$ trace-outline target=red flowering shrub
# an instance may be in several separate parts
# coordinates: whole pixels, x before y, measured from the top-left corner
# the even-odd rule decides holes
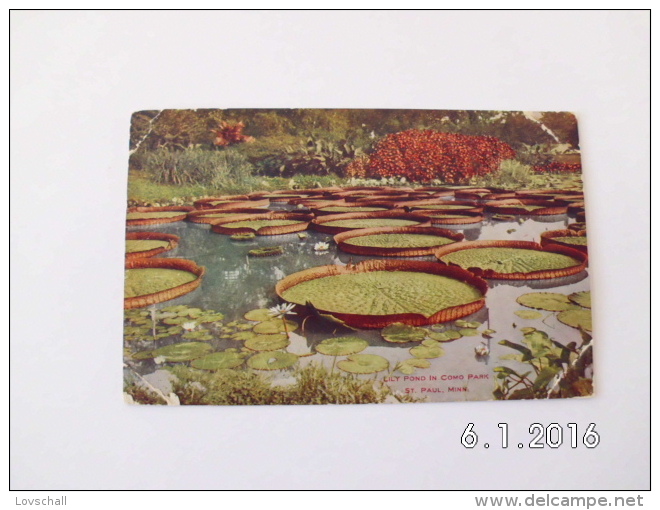
[[[219,128],[211,131],[215,134],[214,145],[219,146],[226,146],[245,142],[250,143],[254,141],[254,137],[248,136],[243,134],[243,129],[246,127],[242,121],[232,125],[224,121],[222,121]]]
[[[571,163],[554,162],[544,165],[538,165],[533,168],[536,173],[550,174],[569,173],[581,173],[582,167],[580,163]]]
[[[455,184],[468,182],[473,176],[482,176],[497,171],[501,162],[515,157],[516,153],[509,145],[494,137],[486,136],[473,136],[450,133],[444,133],[431,130],[410,130],[388,135],[377,144],[373,153],[366,162],[361,161],[347,168],[350,177],[386,178],[393,177],[404,177],[411,181],[426,182],[437,179],[447,183]]]

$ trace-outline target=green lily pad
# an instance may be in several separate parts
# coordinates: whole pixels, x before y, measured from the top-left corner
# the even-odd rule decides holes
[[[455,323],[458,327],[463,328],[470,328],[474,329],[477,328],[482,325],[482,323],[477,321],[472,321],[472,322],[461,320],[460,319],[455,321]]]
[[[428,333],[429,338],[436,340],[440,342],[448,342],[456,340],[462,338],[463,335],[458,331],[454,330],[447,330],[443,332],[432,332],[434,331]]]
[[[420,224],[420,221],[409,220],[393,218],[365,218],[363,219],[351,219],[335,220],[323,223],[324,226],[328,226],[341,227],[349,229],[359,229],[381,227],[410,226]]]
[[[322,341],[316,348],[319,353],[332,356],[345,356],[359,353],[368,347],[368,343],[364,340],[357,337],[347,336],[348,337],[330,338]]]
[[[227,351],[213,353],[194,360],[191,362],[191,366],[198,369],[210,370],[231,369],[240,366],[244,360],[244,355],[236,352],[231,352]]]
[[[148,251],[159,248],[167,248],[170,244],[170,242],[165,240],[151,240],[146,239],[142,240],[126,240],[126,253],[136,253],[141,252]]]
[[[231,240],[238,241],[246,241],[254,239],[256,236],[256,234],[252,232],[248,233],[242,233],[232,234],[230,237]]]
[[[240,341],[246,341],[254,338],[258,336],[256,332],[250,331],[242,331],[233,334],[229,337],[231,340]]]
[[[402,233],[392,233],[390,234],[376,234],[352,238],[345,241],[346,244],[367,247],[390,248],[420,248],[447,245],[456,241],[442,236],[424,234]]]
[[[478,336],[480,334],[478,330],[471,328],[464,328],[459,330],[459,333],[464,337]]]
[[[421,345],[414,347],[409,350],[410,354],[417,358],[428,359],[437,358],[443,356],[445,353],[439,343],[436,345]]]
[[[417,358],[411,358],[413,359],[408,359],[401,362],[397,365],[397,370],[402,373],[406,375],[410,375],[414,373],[418,369],[423,369],[430,368],[431,364],[427,359]]]
[[[285,332],[285,328],[282,319],[272,319],[262,322],[261,322],[253,327],[252,330],[254,333],[261,334],[276,334]],[[286,320],[286,329],[290,332],[294,331],[298,328],[298,324],[292,321]]]
[[[253,356],[247,360],[247,363],[250,368],[257,370],[278,370],[287,368],[292,366],[300,359],[295,354],[279,351],[273,351],[271,352],[261,352]]]
[[[246,320],[260,322],[271,320],[274,318],[270,313],[270,309],[256,309],[248,312],[243,315]]]
[[[535,329],[537,328],[529,327],[524,327],[519,330],[524,334],[530,333],[537,330]]]
[[[127,220],[157,219],[162,218],[170,218],[178,216],[185,215],[187,211],[153,211],[149,212],[133,212],[127,213]]]
[[[264,257],[275,256],[283,254],[284,250],[282,246],[269,246],[271,247],[266,247],[254,249],[248,251],[248,255],[254,257]]]
[[[534,319],[538,319],[542,317],[542,314],[536,311],[532,310],[519,310],[514,312],[516,315],[523,319],[527,319],[530,320]]]
[[[161,308],[161,312],[175,313],[177,314],[182,311],[188,309],[188,306],[184,305],[172,305],[174,306],[169,306],[162,309]]]
[[[257,230],[263,227],[274,226],[283,226],[295,224],[304,222],[294,220],[272,219],[266,219],[262,220],[251,220],[232,222],[221,225],[227,228],[249,228]]]
[[[427,333],[425,329],[407,325],[400,323],[393,323],[382,330],[381,334],[386,341],[394,343],[420,342],[426,337]]]
[[[190,340],[209,341],[214,339],[213,335],[207,330],[199,330],[195,331],[185,332],[181,337]]]
[[[125,270],[125,282],[124,297],[129,298],[151,294],[176,287],[196,280],[198,277],[191,272],[173,269],[153,268],[140,268],[138,269],[129,269]]]
[[[180,325],[182,324],[190,321],[190,318],[186,316],[178,316],[178,315],[175,317],[169,317],[163,320],[162,322],[169,325]]]
[[[480,333],[484,336],[489,337],[496,333],[496,331],[492,329],[487,329],[483,331]]]
[[[213,349],[209,344],[198,342],[191,342],[189,343],[185,343],[175,344],[159,348],[153,351],[152,350],[154,357],[162,356],[166,361],[173,362],[190,361],[201,357],[213,351]]]
[[[255,351],[273,351],[286,348],[290,343],[286,335],[282,334],[273,334],[271,335],[259,335],[246,341],[244,345],[249,349]]]
[[[515,221],[516,217],[512,215],[494,214],[492,217],[493,220],[502,221]]]
[[[554,237],[549,240],[554,240],[568,244],[580,246],[587,246],[587,236],[572,236],[568,237]]]
[[[347,360],[342,360],[337,363],[338,368],[346,372],[357,374],[371,374],[386,370],[389,366],[389,361],[381,356],[372,354],[355,354],[348,356]]]
[[[455,264],[465,269],[476,267],[485,270],[489,269],[501,274],[522,273],[529,273],[535,271],[562,269],[579,265],[580,261],[566,255],[551,252],[521,248],[499,247],[474,247],[453,252],[440,256],[442,261]]]
[[[142,360],[151,359],[155,357],[156,356],[153,352],[153,350],[149,350],[145,351],[141,351],[136,353],[131,354],[131,358],[137,360]]]
[[[585,308],[591,308],[591,296],[590,291],[583,291],[570,294],[568,297],[569,300]]]
[[[223,320],[224,319],[224,315],[223,314],[218,312],[213,312],[215,313],[205,313],[199,317],[198,316],[197,321],[201,323],[205,323],[218,322]]]
[[[591,310],[589,309],[580,308],[580,309],[565,310],[559,313],[557,319],[561,322],[569,326],[576,328],[581,328],[587,331],[592,331],[592,321]]]
[[[388,315],[406,313],[417,313],[429,317],[446,308],[473,302],[484,298],[478,289],[464,282],[443,276],[426,273],[407,271],[370,271],[366,272],[321,277],[299,283],[284,291],[282,296],[286,301],[304,305],[310,301],[317,309],[330,312],[365,315]]]
[[[566,295],[557,293],[541,292],[537,292],[535,293],[528,293],[520,296],[515,300],[522,305],[531,308],[540,309],[550,311],[561,311],[575,308],[575,305],[570,301]]]

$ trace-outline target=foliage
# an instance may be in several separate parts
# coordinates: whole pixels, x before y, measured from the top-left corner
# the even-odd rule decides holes
[[[522,373],[503,365],[495,368],[497,386],[493,394],[498,399],[564,398],[574,396],[591,395],[591,380],[587,373],[591,366],[591,338],[587,333],[583,333],[583,343],[579,348],[575,342],[564,345],[550,338],[545,332],[530,328],[524,333],[523,345],[502,339],[499,343],[515,350],[520,354],[503,355],[502,359],[511,359],[526,364],[531,369]]]
[[[389,135],[376,144],[374,151],[363,165],[365,175],[350,175],[357,177],[403,177],[409,180],[427,182],[437,179],[452,184],[467,183],[471,178],[491,173],[497,170],[502,161],[515,157],[515,152],[511,147],[497,138],[486,136],[474,136],[446,133],[429,130],[409,130]]]
[[[343,176],[346,172],[346,168],[351,161],[362,154],[362,150],[346,140],[340,140],[336,142],[311,136],[304,141],[294,146],[287,146],[284,151],[272,155],[264,159],[260,164],[260,171],[265,175],[273,176],[290,177],[297,174],[316,175],[328,176],[332,174]]]
[[[221,147],[243,143],[251,143],[255,141],[254,137],[243,134],[245,126],[243,122],[232,124],[222,121],[217,129],[213,130],[215,137],[213,143],[217,146],[223,146]]]
[[[178,378],[173,383],[173,390],[180,399],[181,404],[196,405],[237,405],[328,404],[371,403],[382,403],[392,392],[388,387],[372,380],[361,380],[336,372],[331,374],[325,367],[312,365],[294,370],[295,383],[287,386],[272,386],[267,375],[231,370],[220,370],[216,372],[205,372],[179,365],[168,369]]]
[[[473,179],[472,183],[477,186],[484,187],[501,187],[509,189],[517,189],[529,187],[532,182],[532,167],[517,160],[509,159],[501,162],[497,172]]]
[[[144,163],[144,170],[148,172],[156,182],[165,184],[184,185],[203,185],[218,188],[248,186],[254,183],[254,179],[252,175],[253,167],[242,154],[234,150],[213,151],[194,148],[178,151],[162,148],[147,154]]]
[[[581,173],[582,167],[580,163],[568,163],[562,162],[554,161],[544,165],[538,165],[534,167],[534,171],[538,173],[545,174],[577,173]]]

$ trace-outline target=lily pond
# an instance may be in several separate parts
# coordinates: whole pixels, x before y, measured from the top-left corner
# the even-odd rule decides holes
[[[327,287],[320,296],[284,301],[275,287],[291,275],[323,266],[356,267],[362,262],[376,260],[421,262],[445,267],[433,250],[422,256],[391,256],[361,255],[340,250],[332,234],[310,228],[276,235],[238,235],[218,233],[210,224],[181,221],[126,227],[131,236],[142,231],[179,237],[173,248],[147,258],[150,266],[126,266],[128,271],[154,271],[134,276],[146,279],[171,278],[162,272],[182,273],[174,266],[164,269],[152,261],[185,259],[205,268],[169,286],[196,284],[184,294],[158,302],[137,302],[125,310],[124,357],[125,396],[129,402],[148,404],[260,404],[476,401],[498,399],[562,398],[592,394],[590,295],[586,256],[571,274],[533,279],[493,278],[489,271],[465,267],[487,283],[480,292],[467,276],[458,282],[476,295],[448,305],[464,311],[448,321],[435,322],[427,312],[423,321],[399,320],[395,309],[384,323],[346,317],[362,317],[361,309],[384,307],[372,294],[390,292],[376,284],[363,297],[356,293],[345,313],[330,313],[318,303],[332,302],[335,291]],[[564,231],[577,221],[575,211],[551,215],[497,214],[486,210],[471,224],[432,224],[464,237],[459,241],[447,238],[439,248],[473,242],[511,241],[539,243],[543,232]],[[432,280],[422,282],[421,277],[448,278],[447,276],[400,272],[400,288],[442,284]],[[311,206],[272,200],[264,212],[272,211],[312,215]],[[131,250],[165,250],[168,241],[147,238],[131,242]],[[422,298],[402,289],[397,303],[405,312]],[[142,281],[131,276],[130,297],[139,296]],[[298,220],[272,220],[272,228],[291,228]],[[515,260],[519,273],[530,261]],[[173,218],[174,212],[162,212],[160,217]],[[410,226],[386,222],[390,228]],[[453,196],[441,197],[451,205]],[[263,219],[256,227],[269,226]],[[141,293],[157,292],[156,287]],[[454,298],[461,290],[452,290]]]

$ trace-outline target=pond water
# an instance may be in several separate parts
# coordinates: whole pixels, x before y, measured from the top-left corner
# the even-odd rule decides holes
[[[302,239],[296,234],[273,236],[259,236],[249,241],[234,241],[228,236],[212,232],[209,225],[179,222],[145,227],[132,227],[127,231],[157,231],[179,236],[181,240],[177,248],[160,256],[191,259],[207,269],[202,285],[196,290],[179,298],[155,305],[159,309],[180,304],[219,311],[225,315],[225,322],[241,319],[250,310],[275,306],[281,302],[274,290],[276,283],[287,275],[315,266],[356,262],[375,257],[363,257],[339,252],[332,240],[332,236],[307,230],[307,237]],[[393,390],[430,401],[485,400],[492,399],[495,386],[493,367],[507,366],[516,370],[528,371],[530,366],[511,360],[501,360],[501,356],[515,354],[514,350],[497,343],[504,339],[521,344],[523,327],[534,327],[545,332],[555,340],[565,345],[572,341],[581,342],[580,331],[558,322],[555,313],[540,311],[542,317],[535,319],[523,319],[513,313],[518,310],[531,310],[516,303],[516,298],[525,293],[544,290],[566,294],[590,289],[587,271],[567,278],[519,282],[490,279],[485,308],[462,320],[483,322],[479,330],[490,329],[495,331],[490,339],[478,334],[442,344],[444,355],[430,360],[431,368],[419,369],[409,377],[399,372],[357,376],[361,378],[385,379]],[[290,334],[291,344],[288,350],[298,353],[315,352],[313,347],[323,340],[335,336],[359,336],[370,344],[361,354],[375,354],[385,357],[393,368],[397,362],[412,358],[409,349],[420,343],[393,344],[383,340],[379,330],[352,330],[332,324],[310,320]],[[486,214],[483,223],[444,227],[464,234],[467,240],[513,240],[538,241],[543,231],[562,229],[575,220],[574,216],[520,217],[519,221],[499,221]],[[249,249],[278,245],[284,248],[284,254],[276,257],[254,258],[246,256]],[[331,356],[316,354],[300,358],[301,365],[312,363],[323,364],[330,368],[336,360]],[[132,361],[131,366],[144,376],[160,369],[153,360]],[[265,372],[277,384],[285,384],[292,379],[288,370]],[[240,347],[240,342],[226,339],[217,339],[210,342],[216,350]],[[160,339],[146,349],[183,341],[176,337]],[[483,342],[490,348],[490,355],[477,356],[474,350]],[[427,328],[431,330],[462,329],[453,322]],[[322,241],[330,243],[330,249],[324,253],[315,252],[314,244]],[[276,204],[270,207],[274,210],[294,210],[291,206]],[[435,260],[435,257],[419,257],[410,260]],[[126,346],[136,348],[135,344],[127,342]]]

